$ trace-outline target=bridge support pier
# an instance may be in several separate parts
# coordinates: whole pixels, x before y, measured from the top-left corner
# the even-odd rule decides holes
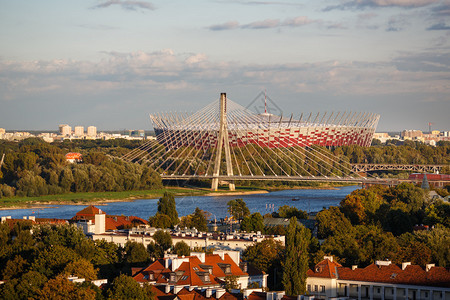
[[[226,113],[226,93],[221,93],[220,98],[220,125],[218,135],[219,135],[217,143],[216,155],[213,176],[212,184],[211,188],[214,192],[218,190],[219,182],[220,167],[222,155],[222,147],[225,151],[225,156],[227,172],[227,176],[233,176],[233,172],[231,160],[231,155],[229,143],[228,131]],[[235,186],[234,182],[230,182],[229,187],[230,191],[235,191]]]

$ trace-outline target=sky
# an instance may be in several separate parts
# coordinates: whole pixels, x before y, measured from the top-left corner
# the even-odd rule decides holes
[[[279,1],[180,1],[82,0],[72,1],[50,0],[31,1],[17,0],[0,0],[0,127],[9,130],[57,130],[59,124],[97,126],[98,130],[153,129],[148,115],[159,112],[194,112],[219,98],[220,92],[226,92],[229,99],[246,107],[259,100],[264,90],[280,113],[297,117],[302,113],[341,111],[373,112],[381,115],[377,131],[400,131],[406,129],[428,130],[428,123],[432,122],[432,129],[450,131],[450,0],[347,0]]]

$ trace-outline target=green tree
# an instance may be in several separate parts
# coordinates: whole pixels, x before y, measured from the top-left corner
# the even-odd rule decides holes
[[[306,211],[300,210],[295,207],[287,205],[284,205],[280,207],[279,206],[277,214],[273,217],[287,218],[289,219],[295,216],[298,219],[308,219],[308,215]]]
[[[156,213],[155,216],[149,218],[149,224],[153,227],[162,229],[169,228],[172,224],[171,220],[169,216],[161,213]]]
[[[94,266],[88,261],[82,258],[77,260],[76,260],[69,263],[67,265],[64,269],[62,273],[68,276],[73,275],[71,276],[76,276],[79,278],[83,278],[87,280],[87,281],[91,281],[97,279],[97,274],[98,270],[94,269]]]
[[[282,278],[282,268],[281,263],[283,259],[284,255],[284,247],[281,242],[273,239],[264,239],[264,240],[249,247],[243,252],[243,257],[248,263],[252,265],[258,269],[267,273],[268,275],[268,286],[270,290],[278,290],[282,289],[281,282],[280,278]]]
[[[247,216],[251,214],[246,204],[243,200],[244,199],[233,199],[235,200],[231,200],[227,203],[228,207],[228,211],[235,219],[240,221],[241,220]]]
[[[263,232],[264,228],[264,222],[263,218],[259,212],[256,212],[244,218],[244,219],[241,223],[240,229],[243,231],[250,232],[256,232],[258,231]]]
[[[197,230],[202,231],[208,231],[207,222],[204,211],[196,207],[196,208],[191,218],[191,227],[195,227]]]
[[[173,251],[175,253],[179,256],[189,256],[190,254],[190,248],[184,241],[180,241],[175,244]]]
[[[71,282],[66,278],[62,276],[59,276],[54,279],[50,279],[49,281],[45,283],[42,289],[39,294],[41,299],[53,299],[57,300],[74,299],[81,300],[86,299],[90,299],[94,300],[96,295],[94,291],[88,288],[84,288],[75,284]]]
[[[172,240],[171,235],[167,232],[163,230],[158,230],[153,236],[154,243],[150,243],[147,248],[147,251],[151,254],[149,255],[155,258],[161,258],[164,256],[164,252],[172,247]]]
[[[17,283],[17,284],[14,288],[17,294],[17,299],[38,299],[40,291],[44,285],[48,280],[44,275],[38,272],[33,271],[29,271],[21,276]]]
[[[230,292],[235,289],[239,289],[239,286],[237,281],[238,277],[235,275],[228,275],[230,276],[226,276],[224,282],[225,280],[225,289],[229,292]]]
[[[352,227],[351,223],[339,209],[338,207],[331,207],[321,211],[317,214],[316,219],[318,223],[318,238],[325,238],[332,235],[339,233],[348,234]]]
[[[153,294],[150,286],[145,284],[142,288],[139,283],[131,277],[123,274],[122,274],[115,278],[110,287],[108,291],[108,298],[118,300],[124,300],[133,299],[140,300],[155,299],[155,295]]]
[[[124,260],[128,263],[144,263],[149,261],[149,254],[146,250],[144,245],[141,243],[139,243],[131,241],[127,241],[127,242],[124,249],[125,256],[124,254]]]
[[[179,223],[178,214],[176,210],[176,206],[175,201],[173,194],[166,192],[165,192],[162,198],[159,199],[158,204],[158,213],[168,215],[171,221],[171,227]]]
[[[309,243],[311,239],[311,232],[303,226],[298,224],[297,220],[294,216],[290,221],[287,232],[286,239],[285,261],[283,263],[283,275],[282,282],[287,295],[300,295],[306,293],[306,273],[309,267],[308,258],[308,251]]]

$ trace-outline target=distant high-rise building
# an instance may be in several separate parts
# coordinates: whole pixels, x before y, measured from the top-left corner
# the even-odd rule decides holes
[[[70,126],[66,124],[63,124],[59,125],[59,130],[61,135],[71,135],[72,131],[72,130],[71,126]]]
[[[87,129],[87,135],[93,137],[95,137],[97,134],[97,128],[94,126],[89,126]]]
[[[423,136],[423,135],[422,131],[418,130],[403,130],[401,134],[402,138],[418,138]]]
[[[75,126],[74,128],[74,132],[75,136],[84,136],[84,127],[82,126]]]
[[[4,128],[0,128],[0,134],[4,134],[6,132]]]
[[[129,133],[130,137],[145,137],[145,131],[143,130],[129,130]]]

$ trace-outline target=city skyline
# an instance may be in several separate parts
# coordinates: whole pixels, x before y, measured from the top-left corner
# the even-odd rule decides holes
[[[0,54],[0,127],[11,130],[53,130],[57,124],[95,125],[103,130],[118,130],[124,128],[152,129],[149,114],[161,111],[197,111],[219,97],[220,92],[226,92],[229,98],[245,107],[262,91],[266,90],[284,115],[331,111],[366,111],[381,114],[377,132],[411,129],[427,131],[430,121],[434,130],[449,130],[450,87],[448,79],[450,74],[450,0],[425,0],[291,1],[197,1],[193,3],[180,1],[94,1],[56,2],[47,0],[38,2],[4,1],[0,3],[0,34],[3,44]]]

